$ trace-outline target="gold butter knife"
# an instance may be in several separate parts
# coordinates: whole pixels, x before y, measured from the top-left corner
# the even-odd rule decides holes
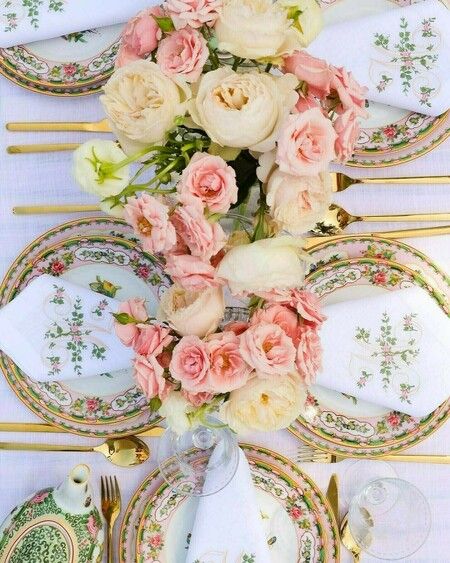
[[[0,422],[0,432],[32,432],[55,433],[67,433],[67,431],[52,425],[44,423],[29,423],[7,422]],[[136,435],[148,437],[159,437],[164,433],[165,429],[159,426],[154,427],[140,432],[133,433]]]
[[[11,122],[6,124],[6,129],[10,131],[74,131],[97,132],[110,132],[111,130],[107,118],[96,122]]]
[[[336,521],[338,529],[339,527],[340,518],[339,511],[339,505],[338,474],[332,474],[327,488],[326,497],[329,503]]]

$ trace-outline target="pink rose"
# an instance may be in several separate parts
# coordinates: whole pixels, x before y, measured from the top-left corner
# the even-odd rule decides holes
[[[335,144],[335,148],[336,156],[338,161],[344,163],[353,155],[355,143],[358,139],[360,132],[360,127],[356,119],[354,112],[350,109],[339,115],[334,124],[334,128],[337,134],[337,138]]]
[[[316,108],[320,108],[319,102],[317,98],[310,94],[306,96],[300,93],[299,98],[295,106],[295,112],[301,113],[310,109]]]
[[[321,312],[321,304],[316,295],[309,291],[303,290],[292,290],[290,298],[290,305],[295,308],[298,313],[306,323],[311,325],[315,328],[319,328],[326,319],[326,317]]]
[[[209,287],[217,287],[222,284],[221,280],[216,276],[216,271],[214,267],[197,256],[187,255],[169,255],[166,260],[165,272],[172,278],[173,282],[179,285],[189,291],[200,291]]]
[[[169,208],[165,205],[161,203],[154,197],[144,193],[139,198],[133,197],[128,199],[127,203],[124,207],[124,219],[132,226],[142,242],[142,247],[144,251],[151,253],[163,253],[168,251],[176,244],[176,235],[174,227],[169,220]]]
[[[145,300],[143,299],[134,298],[121,303],[118,310],[118,313],[126,313],[138,322],[145,322],[148,318],[148,314],[145,305]],[[115,324],[115,332],[118,337],[125,346],[134,346],[140,332],[135,323],[121,324],[116,321]]]
[[[251,326],[260,323],[270,323],[278,325],[292,340],[295,346],[297,344],[299,337],[299,322],[298,315],[291,309],[279,304],[272,304],[267,307],[258,309],[256,310],[251,319]]]
[[[189,401],[193,406],[197,408],[201,406],[206,403],[210,402],[214,395],[213,393],[204,392],[196,393],[191,393],[185,390],[181,390],[181,393],[185,399]]]
[[[222,5],[222,0],[167,0],[164,5],[173,22],[176,29],[180,29],[188,25],[194,28],[198,28],[205,24],[212,26],[218,18],[218,12]]]
[[[300,80],[308,83],[308,93],[321,98],[327,96],[330,92],[331,82],[333,77],[333,73],[326,61],[312,56],[302,49],[301,51],[296,51],[291,55],[284,57],[283,66],[283,71],[287,73],[292,73]]]
[[[235,172],[233,168],[226,163],[221,157],[210,155],[206,153],[196,153],[182,173],[178,189],[181,194],[189,194],[201,200],[208,208],[212,213],[226,213],[229,209],[231,204],[236,203],[238,191]]]
[[[189,202],[176,208],[171,218],[172,223],[181,239],[186,244],[193,255],[201,258],[206,261],[219,252],[224,246],[226,242],[226,236],[221,226],[217,223],[210,223],[204,216],[202,203],[196,198],[191,198]]]
[[[157,360],[155,356],[151,355],[147,356],[140,355],[136,355],[134,362],[134,376],[138,385],[148,399],[158,397],[163,401],[174,387],[169,381],[163,377],[164,370]]]
[[[223,330],[226,331],[230,331],[234,333],[234,334],[238,336],[240,335],[247,330],[250,325],[250,323],[242,321],[233,321],[224,326]]]
[[[210,364],[207,349],[205,344],[199,337],[191,335],[192,336],[184,336],[174,348],[171,362],[169,367],[172,377],[181,382],[183,388],[189,392],[195,393],[202,392],[211,392],[211,386],[208,379]]]
[[[340,102],[335,108],[338,113],[342,113],[350,109],[354,111],[355,116],[367,118],[368,114],[365,108],[365,103],[367,88],[360,86],[358,82],[354,79],[353,75],[344,68],[331,67],[333,74],[331,85],[332,90],[336,91]]]
[[[210,365],[210,370],[209,377],[212,390],[216,393],[226,393],[243,386],[247,381],[252,371],[251,367],[245,362],[240,352],[240,339],[233,332],[229,331],[215,334],[208,338],[206,344],[209,355]]]
[[[124,45],[121,45],[118,52],[115,62],[115,67],[120,68],[124,66],[141,58],[129,47]]]
[[[258,372],[264,376],[279,375],[286,373],[292,370],[295,360],[295,348],[293,342],[279,326],[271,323],[260,323],[252,326],[240,336],[240,348],[242,356],[246,362]]]
[[[157,324],[138,324],[139,334],[134,343],[134,349],[137,354],[146,356],[151,355],[157,356],[162,353],[164,349],[172,342],[173,337],[170,333],[170,329]]]
[[[317,372],[321,369],[322,357],[322,351],[320,339],[315,329],[305,325],[301,333],[300,341],[297,348],[296,366],[300,376],[306,385],[310,385],[314,382]]]
[[[89,534],[94,538],[96,538],[98,531],[98,526],[95,518],[91,513],[90,515],[87,522],[87,529]]]
[[[289,115],[280,132],[276,156],[276,161],[282,171],[294,176],[315,175],[327,168],[331,160],[335,159],[334,145],[337,135],[330,120],[326,118],[318,107],[299,114]]]
[[[138,58],[143,58],[150,53],[157,47],[160,38],[161,40],[162,32],[153,16],[163,17],[164,13],[160,7],[154,7],[140,12],[128,22],[122,34],[122,41],[120,51],[125,51],[130,57],[134,55],[134,61]],[[116,66],[124,66],[121,64],[116,64]]]
[[[167,75],[181,76],[188,82],[193,82],[197,81],[201,74],[209,55],[208,47],[205,39],[199,32],[191,28],[187,27],[186,28],[173,32],[161,41],[158,47],[156,58],[158,64],[163,72]]]

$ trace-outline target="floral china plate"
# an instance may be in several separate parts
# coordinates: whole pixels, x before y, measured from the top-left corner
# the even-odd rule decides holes
[[[120,41],[120,37],[123,25],[114,25],[91,30],[72,33],[58,38],[0,49],[0,73],[17,84],[31,90],[51,95],[62,96],[76,96],[90,94],[98,91],[113,72]]]
[[[336,523],[327,502],[314,482],[287,459],[265,448],[245,444],[241,445],[249,461],[263,525],[273,562],[294,563],[300,560],[306,562],[331,562],[339,560],[339,544]],[[189,543],[198,499],[175,494],[156,469],[140,486],[131,500],[126,511],[121,530],[119,551],[121,563],[136,561],[140,563],[177,563],[185,560],[187,547]]]
[[[343,455],[357,457],[386,455],[409,447],[423,440],[447,420],[450,412],[450,399],[445,402],[429,415],[421,419],[365,402],[350,396],[317,386],[313,386],[308,390],[306,414],[298,418],[289,430],[303,440],[318,448]],[[304,288],[313,292],[326,304],[367,297],[389,291],[416,286],[421,288],[437,301],[444,313],[450,316],[448,293],[444,295],[415,271],[402,265],[377,258],[355,258],[330,263],[308,274]]]
[[[382,104],[370,103],[368,109],[370,116],[367,120],[362,120],[362,128],[360,136],[355,146],[353,158],[345,165],[357,167],[385,167],[400,164],[417,158],[428,152],[445,140],[450,134],[450,112],[446,112],[436,118]],[[324,24],[328,25],[392,9],[393,5],[406,6],[421,0],[362,0],[318,0],[324,11]]]
[[[44,273],[62,277],[75,283],[88,287],[101,294],[121,300],[139,295],[147,300],[150,308],[155,312],[161,291],[169,282],[160,265],[150,256],[144,253],[132,240],[100,234],[82,234],[75,221],[71,227],[61,226],[50,231],[29,246],[14,262],[7,273],[0,288],[0,307],[9,302],[36,277]],[[160,418],[150,411],[147,400],[133,381],[131,370],[125,370],[93,377],[61,382],[38,382],[25,375],[6,355],[0,354],[0,366],[9,384],[20,399],[32,410],[47,421],[72,432],[92,436],[112,436],[125,435],[155,424]]]

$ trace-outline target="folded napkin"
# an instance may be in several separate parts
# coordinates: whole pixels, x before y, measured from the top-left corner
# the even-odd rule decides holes
[[[1,2],[0,15],[0,47],[4,48],[16,45],[53,38],[73,32],[126,22],[138,12],[143,9],[159,3],[157,0],[109,0],[105,2],[86,0],[48,0],[28,2],[17,0]]]
[[[0,310],[0,349],[10,357],[25,374],[38,381],[48,381],[70,379],[101,374],[130,367],[133,354],[132,350],[124,346],[115,335],[112,313],[118,310],[119,302],[64,280],[47,275],[43,275],[34,280],[12,301]]]
[[[240,562],[271,563],[269,549],[263,532],[263,528],[249,466],[244,453],[240,449],[238,468],[232,480],[221,490],[214,494],[200,498],[190,542],[186,563],[235,563]],[[217,479],[217,475],[213,473],[211,477],[206,478]]]
[[[398,107],[433,116],[439,115],[449,108],[450,68],[450,11],[438,0],[426,0],[407,7],[393,9],[383,13],[343,22],[326,27],[308,48],[310,54],[323,59],[336,66],[343,66],[354,74],[357,81],[368,87],[368,99],[373,101]]]
[[[450,396],[450,319],[423,289],[412,288],[387,293],[369,298],[353,300],[330,305],[324,308],[327,319],[320,330],[323,349],[323,368],[316,380],[316,384],[417,417],[426,416]]]

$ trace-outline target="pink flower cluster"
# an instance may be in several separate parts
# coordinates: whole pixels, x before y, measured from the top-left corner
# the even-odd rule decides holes
[[[166,260],[166,270],[174,282],[189,290],[196,291],[220,285],[221,281],[216,277],[215,260],[225,245],[227,238],[218,221],[207,219],[212,215],[226,213],[232,204],[237,201],[237,189],[235,172],[221,157],[203,153],[196,153],[182,173],[178,187],[178,202],[172,207],[149,194],[129,198],[124,209],[124,216],[142,242],[142,246],[145,251],[154,254],[162,254]]]
[[[262,296],[265,300],[262,306],[254,311],[248,322],[232,323],[226,326],[223,331],[201,338],[191,335],[181,337],[163,325],[149,320],[143,300],[135,299],[122,304],[119,312],[128,314],[132,321],[128,324],[116,324],[117,335],[125,345],[132,346],[135,352],[134,369],[136,381],[149,399],[156,397],[164,401],[172,390],[180,390],[187,400],[196,407],[211,401],[216,395],[233,391],[245,385],[251,377],[274,378],[283,374],[297,372],[306,384],[311,384],[321,366],[321,349],[318,331],[325,318],[321,313],[318,299],[310,292],[298,290],[288,290],[283,292],[275,291]]]
[[[357,118],[368,116],[365,107],[365,97],[367,89],[358,84],[351,72],[329,65],[323,60],[313,57],[305,51],[297,51],[284,58],[283,71],[293,74],[305,84],[296,107],[298,114],[292,116],[282,132],[278,146],[277,161],[283,171],[299,174],[312,174],[325,169],[329,162],[334,159],[344,163],[351,156],[360,131]],[[329,119],[328,115],[330,111],[334,112],[337,116],[333,123]]]
[[[129,21],[122,35],[122,41],[115,66],[120,67],[140,58],[147,58],[150,54],[155,53],[157,62],[163,72],[169,76],[180,76],[188,82],[195,82],[201,74],[209,54],[207,43],[203,36],[197,29],[205,24],[209,26],[214,24],[218,16],[218,11],[222,4],[222,0],[169,0],[163,5],[141,11],[138,15]],[[162,32],[157,20],[159,18],[170,18],[175,28],[162,39]]]

